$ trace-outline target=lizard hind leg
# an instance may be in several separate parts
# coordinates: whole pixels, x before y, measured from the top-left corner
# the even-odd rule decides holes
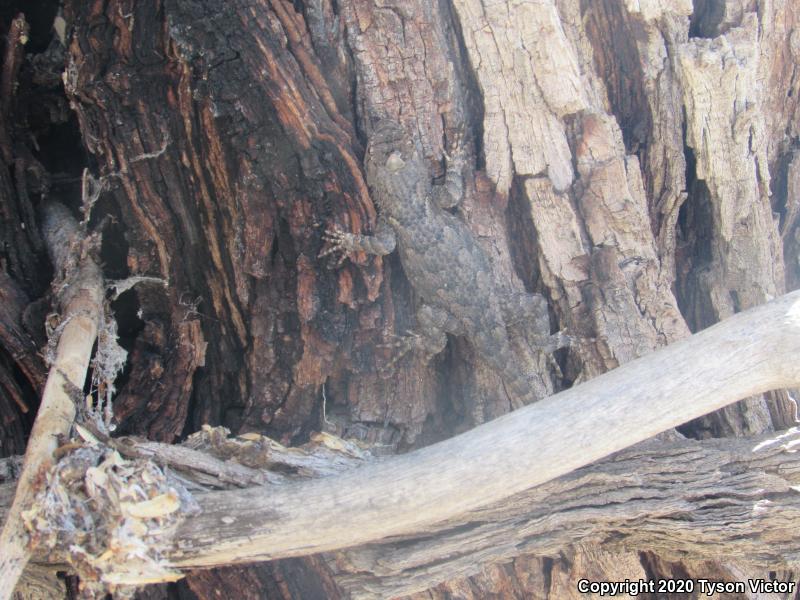
[[[428,362],[445,348],[447,341],[446,333],[451,333],[457,335],[463,335],[464,331],[459,321],[444,310],[423,304],[416,313],[417,327],[413,330],[408,332],[405,336],[401,336],[391,343],[383,346],[392,348],[395,352],[391,359],[381,371],[385,375],[391,375],[399,362],[406,354],[412,353],[419,354],[424,362]]]

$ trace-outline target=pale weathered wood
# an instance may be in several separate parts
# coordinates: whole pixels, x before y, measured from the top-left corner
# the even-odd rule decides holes
[[[63,327],[26,452],[23,469],[13,503],[7,515],[0,541],[0,600],[10,599],[15,584],[29,559],[21,514],[29,505],[44,476],[45,471],[52,463],[52,454],[58,444],[58,436],[68,434],[75,416],[75,406],[65,387],[82,388],[84,383],[103,308],[104,292],[102,275],[96,263],[87,256],[74,256],[81,246],[77,222],[61,204],[50,204],[46,210],[43,228],[56,272],[65,275],[62,288],[58,291]]]
[[[202,514],[182,524],[171,559],[179,567],[207,566],[302,555],[363,544],[393,536],[421,532],[434,524],[503,500],[745,396],[800,383],[800,369],[795,358],[800,350],[800,291],[730,318],[704,331],[594,379],[449,440],[409,454],[370,464],[338,476],[294,484],[278,489],[255,489],[217,493],[202,498]]]
[[[53,565],[41,565],[31,561],[27,565],[15,591],[17,597],[26,600],[53,600],[69,597],[64,579],[58,577],[58,570],[64,571],[65,565],[60,565],[60,569]]]

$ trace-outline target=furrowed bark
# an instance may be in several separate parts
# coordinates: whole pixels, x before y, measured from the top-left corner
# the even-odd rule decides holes
[[[104,292],[102,275],[98,266],[87,254],[75,254],[82,246],[77,222],[63,205],[53,203],[46,206],[43,230],[56,272],[65,274],[63,285],[58,292],[63,327],[26,452],[22,471],[13,504],[7,515],[0,539],[0,600],[10,599],[15,584],[30,558],[25,546],[26,540],[21,514],[30,504],[37,489],[44,481],[44,473],[52,464],[52,454],[59,442],[59,436],[65,436],[69,433],[75,414],[74,400],[68,393],[69,387],[82,390],[103,309]]]

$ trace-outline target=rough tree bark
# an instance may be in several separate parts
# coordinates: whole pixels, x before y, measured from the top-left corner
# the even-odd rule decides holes
[[[34,207],[54,192],[78,209],[75,180],[89,166],[98,192],[88,227],[105,233],[101,253],[106,279],[143,275],[165,279],[168,286],[142,286],[122,294],[114,306],[129,359],[114,407],[120,431],[168,443],[209,423],[298,443],[320,428],[363,440],[384,453],[404,452],[462,432],[514,409],[496,374],[458,337],[428,365],[409,359],[387,380],[378,373],[392,356],[381,344],[413,325],[417,301],[397,257],[355,256],[340,267],[319,258],[326,226],[370,233],[377,220],[361,166],[365,142],[378,119],[393,119],[418,136],[433,176],[443,175],[443,143],[464,129],[469,161],[464,202],[454,213],[471,227],[508,289],[542,292],[550,301],[552,325],[576,337],[576,344],[555,356],[559,369],[516,334],[511,344],[543,397],[614,368],[798,285],[798,58],[798,3],[760,0],[561,0],[511,1],[238,0],[224,4],[207,0],[65,0],[63,39],[48,44],[55,8],[50,2],[24,3],[33,42],[26,52],[18,13],[2,14],[7,41],[0,86],[0,198],[3,210],[4,269],[0,315],[1,450],[7,455],[23,451],[24,409],[34,407],[46,373],[36,351],[48,274]],[[594,545],[513,557],[509,552],[474,576],[444,583],[416,597],[577,597],[576,580],[701,576],[736,580],[747,574],[736,562],[675,561],[653,549]],[[174,588],[151,591],[153,596],[183,593],[211,599],[219,588],[243,597],[337,597],[367,560],[338,553],[192,574]],[[690,437],[762,434],[794,424],[794,407],[786,391],[755,397],[680,428]]]

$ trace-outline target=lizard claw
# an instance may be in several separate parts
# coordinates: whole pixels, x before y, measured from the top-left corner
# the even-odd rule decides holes
[[[455,129],[450,140],[450,150],[445,149],[443,148],[442,153],[448,164],[454,163],[464,159],[466,152],[464,144],[464,128],[463,125]]]
[[[389,378],[396,372],[398,363],[408,354],[412,352],[420,346],[420,342],[421,336],[413,331],[407,331],[405,336],[401,336],[392,334],[390,339],[384,343],[376,345],[379,348],[392,350],[392,356],[390,360],[379,369],[379,373],[382,378]]]
[[[318,257],[321,258],[334,254],[339,254],[336,264],[337,267],[341,265],[350,252],[354,249],[355,236],[351,233],[345,232],[337,228],[332,228],[325,231],[322,235],[323,242],[331,245],[319,253]]]
[[[440,208],[447,209],[452,208],[459,204],[463,198],[464,192],[463,170],[467,160],[466,148],[463,142],[464,138],[464,132],[463,127],[459,127],[449,135],[446,146],[441,150],[446,162],[446,168],[444,180],[432,189],[432,199]]]

